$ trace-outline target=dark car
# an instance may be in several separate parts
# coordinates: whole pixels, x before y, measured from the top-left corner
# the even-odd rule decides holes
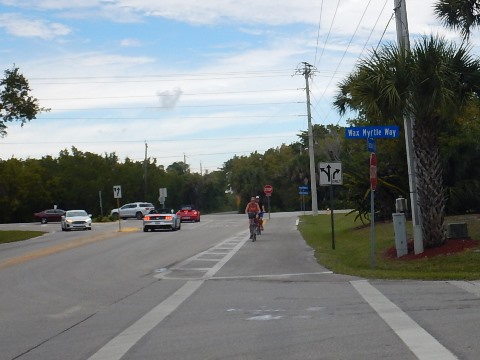
[[[189,221],[200,222],[200,211],[195,208],[195,206],[191,205],[183,205],[177,213],[177,216],[179,216],[181,221]]]
[[[34,214],[35,219],[43,224],[45,224],[48,222],[52,221],[56,222],[60,222],[62,218],[65,214],[65,211],[61,209],[48,209],[43,211],[35,213]]]

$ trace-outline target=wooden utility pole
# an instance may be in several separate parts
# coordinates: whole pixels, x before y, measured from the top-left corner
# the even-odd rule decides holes
[[[423,239],[421,217],[418,203],[418,199],[416,173],[416,163],[414,154],[413,135],[413,130],[415,119],[410,115],[408,114],[404,116],[404,126],[406,145],[408,172],[410,193],[412,220],[413,226],[414,248],[415,255],[424,252],[423,243]],[[395,4],[395,9],[397,39],[399,47],[406,53],[410,51],[410,46],[408,26],[406,7],[406,0],[394,0]]]
[[[148,146],[146,140],[145,142],[145,150],[144,167],[144,201],[147,201],[147,152]]]
[[[308,123],[308,137],[309,147],[310,171],[310,175],[311,197],[312,215],[314,216],[318,215],[318,209],[316,183],[316,171],[314,155],[314,148],[313,131],[311,118],[310,99],[309,82],[309,78],[311,75],[313,66],[305,62],[301,63],[304,65],[302,75],[304,75],[306,83],[307,109]]]

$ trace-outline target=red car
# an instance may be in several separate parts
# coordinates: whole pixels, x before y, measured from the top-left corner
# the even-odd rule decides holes
[[[50,221],[60,222],[63,215],[65,215],[65,211],[60,209],[48,209],[43,211],[35,213],[34,214],[35,219],[43,224],[45,224]]]
[[[180,210],[176,213],[182,222],[185,221],[189,221],[200,222],[200,211],[196,209],[193,205],[183,205],[185,206],[181,206]]]

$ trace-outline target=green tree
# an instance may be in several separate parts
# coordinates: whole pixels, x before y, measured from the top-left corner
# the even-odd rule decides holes
[[[342,82],[335,103],[340,112],[344,113],[346,109],[361,110],[372,124],[379,121],[385,122],[391,119],[399,124],[404,116],[412,116],[415,120],[413,140],[417,169],[419,205],[422,218],[424,245],[428,247],[439,246],[445,242],[444,220],[447,198],[443,180],[442,162],[440,154],[439,137],[442,132],[458,113],[462,112],[474,93],[478,91],[480,76],[480,62],[469,54],[469,48],[464,46],[457,47],[438,37],[424,37],[414,45],[411,51],[407,52],[393,45],[386,46],[372,53],[371,57],[361,60],[355,71]]]
[[[468,39],[471,33],[471,28],[480,26],[480,1],[474,0],[438,0],[434,7],[434,13],[446,27],[452,28],[460,31],[464,38]]]
[[[5,71],[5,77],[0,82],[0,136],[4,137],[7,133],[7,122],[20,121],[22,126],[28,121],[35,119],[37,114],[44,111],[48,111],[50,110],[39,106],[38,100],[30,95],[31,90],[27,79],[20,73],[18,68],[14,67],[13,68]]]

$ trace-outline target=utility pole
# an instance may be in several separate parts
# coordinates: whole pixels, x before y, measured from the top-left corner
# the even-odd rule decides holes
[[[413,135],[413,130],[415,119],[409,114],[404,115],[404,126],[406,145],[408,171],[410,194],[412,219],[413,225],[414,250],[415,254],[423,253],[423,238],[421,216],[418,201],[416,167],[416,163],[414,154]],[[397,39],[399,46],[406,53],[410,51],[410,47],[408,25],[406,7],[406,0],[394,0],[395,8]]]
[[[144,168],[144,201],[148,200],[147,199],[147,152],[148,146],[146,140],[145,143],[145,151]]]
[[[309,82],[309,78],[311,75],[313,66],[306,62],[301,63],[304,65],[303,69],[296,72],[302,71],[302,75],[304,75],[306,83],[307,108],[308,124],[309,157],[310,161],[310,179],[312,202],[311,200],[312,210],[312,215],[317,217],[318,211],[316,183],[316,171],[314,155],[314,150],[313,131],[311,118],[310,99]]]

